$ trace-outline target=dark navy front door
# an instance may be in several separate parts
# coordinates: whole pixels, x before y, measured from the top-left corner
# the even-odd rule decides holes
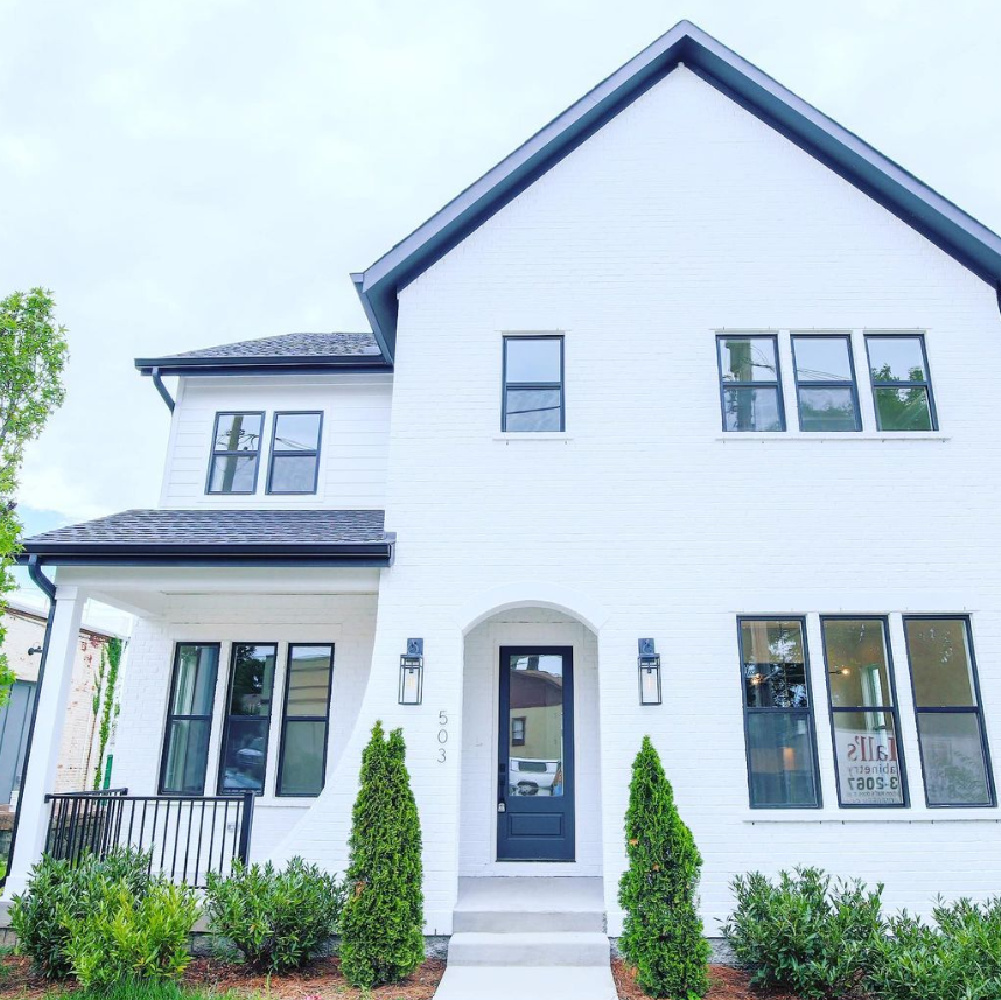
[[[574,861],[573,667],[572,647],[500,647],[500,708],[497,807],[498,833],[497,860]]]

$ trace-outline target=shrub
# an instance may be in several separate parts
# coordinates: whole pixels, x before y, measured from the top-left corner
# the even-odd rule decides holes
[[[11,926],[17,935],[19,952],[30,957],[37,969],[50,978],[62,978],[70,973],[72,967],[66,950],[69,937],[66,920],[86,917],[106,885],[124,882],[136,898],[142,896],[149,884],[150,853],[129,849],[111,851],[104,859],[91,855],[83,857],[76,865],[46,856],[31,869],[26,892],[14,898],[10,914]]]
[[[381,722],[377,722],[362,757],[360,790],[353,808],[349,866],[346,875],[347,896],[341,920],[341,957],[343,973],[354,986],[369,987],[398,981],[410,974],[424,959],[421,836],[419,818],[405,763],[405,746],[401,730],[395,729],[385,741]]]
[[[313,957],[334,932],[343,903],[343,888],[334,877],[297,857],[292,859],[284,870],[276,871],[272,863],[245,867],[237,862],[228,878],[213,873],[207,877],[206,910],[212,930],[230,940],[241,953],[247,963],[257,968],[278,971],[301,966]]]
[[[678,814],[671,787],[652,742],[647,735],[634,762],[625,825],[629,865],[619,884],[619,900],[625,912],[624,932],[618,944],[624,959],[636,968],[638,983],[650,996],[683,1000],[705,996],[708,990],[708,968],[709,947],[697,909],[696,894],[702,860],[691,833]]]
[[[889,934],[879,943],[868,978],[868,985],[878,996],[887,1000],[994,1000],[1001,995],[1001,897],[980,906],[964,899],[950,905],[941,903],[932,911],[937,927],[932,927],[906,912],[888,922]]]
[[[738,904],[722,929],[740,964],[754,969],[752,982],[790,989],[806,999],[848,995],[857,990],[879,947],[884,928],[880,907],[883,884],[870,893],[860,881],[834,881],[820,869],[796,868],[793,875],[783,871],[775,885],[759,872],[739,877],[731,885]]]
[[[193,888],[174,885],[162,878],[151,881],[138,897],[125,880],[105,883],[92,898],[86,914],[62,914],[69,934],[66,953],[74,973],[83,988],[108,989],[116,984],[140,982],[161,982],[179,978],[191,960],[188,948],[189,936],[200,911]]]

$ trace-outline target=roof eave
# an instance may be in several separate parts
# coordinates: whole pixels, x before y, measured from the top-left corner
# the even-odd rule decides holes
[[[294,356],[267,358],[143,358],[134,359],[134,367],[144,376],[152,376],[155,370],[162,376],[198,376],[292,374],[309,374],[318,372],[351,371],[392,371],[392,365],[383,355],[357,356],[337,356],[310,357]]]

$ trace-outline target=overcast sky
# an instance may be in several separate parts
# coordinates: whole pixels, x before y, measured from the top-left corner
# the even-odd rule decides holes
[[[348,272],[362,269],[556,114],[681,18],[689,18],[994,229],[1001,230],[1001,4],[996,0],[840,0],[830,3],[717,0],[679,3],[632,0],[364,0],[268,0],[0,0],[0,294],[41,284],[54,292],[71,347],[66,404],[27,455],[20,501],[29,530],[157,502],[169,415],[150,382],[133,371],[132,359],[284,332],[366,329]]]

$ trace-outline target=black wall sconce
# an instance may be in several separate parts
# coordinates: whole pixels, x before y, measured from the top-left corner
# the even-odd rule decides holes
[[[638,663],[639,687],[639,699],[641,705],[660,705],[662,701],[660,666],[660,658],[655,649],[654,638],[639,638],[638,643],[639,650]]]
[[[423,660],[423,638],[408,638],[406,653],[400,657],[400,671],[399,704],[404,705],[420,705],[422,700]]]

